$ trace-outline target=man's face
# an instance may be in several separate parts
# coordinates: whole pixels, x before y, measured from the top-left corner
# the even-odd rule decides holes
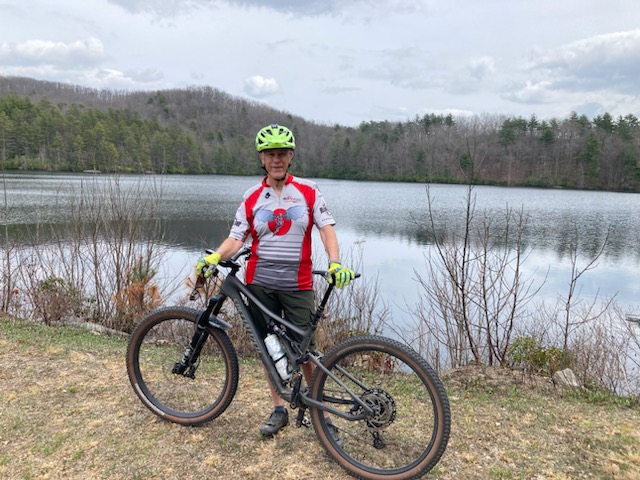
[[[293,150],[287,149],[268,149],[270,150],[265,150],[259,153],[259,157],[269,177],[275,180],[280,181],[285,179],[290,164],[293,157]]]

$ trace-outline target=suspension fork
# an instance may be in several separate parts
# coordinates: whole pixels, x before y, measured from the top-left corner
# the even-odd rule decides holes
[[[184,352],[181,360],[175,363],[172,369],[172,373],[178,375],[182,375],[189,378],[195,379],[195,373],[197,369],[199,357],[203,347],[207,340],[209,335],[207,328],[211,315],[214,310],[219,311],[224,300],[224,297],[217,296],[213,296],[209,301],[206,309],[199,314],[196,320],[195,330],[191,339]]]

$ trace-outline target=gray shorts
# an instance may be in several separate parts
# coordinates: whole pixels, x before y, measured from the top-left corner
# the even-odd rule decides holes
[[[315,305],[314,292],[310,290],[296,291],[287,291],[277,290],[255,285],[248,285],[249,290],[267,307],[277,315],[282,315],[293,324],[302,328],[308,328],[315,313]],[[267,322],[261,310],[251,304],[251,314],[255,318],[258,329],[263,339],[267,334]],[[294,332],[289,332],[289,336],[297,342],[300,342],[301,337]],[[312,338],[310,346],[314,346],[314,338]]]

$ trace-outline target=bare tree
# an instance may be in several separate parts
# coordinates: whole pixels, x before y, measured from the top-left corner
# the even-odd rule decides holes
[[[3,222],[3,227],[2,238],[0,238],[0,242],[2,257],[0,263],[2,269],[2,273],[0,277],[0,311],[6,313],[12,313],[16,296],[14,272],[15,264],[15,260],[17,253],[17,248],[10,238],[9,233],[9,224],[8,220],[9,212],[9,208],[6,185],[6,180],[4,176],[4,168],[2,174],[3,196],[2,212]]]
[[[79,190],[65,200],[73,221],[65,225],[49,225],[48,242],[39,237],[47,224],[39,225],[31,246],[22,248],[14,262],[21,266],[19,276],[14,275],[15,280],[19,280],[32,308],[30,315],[47,323],[73,317],[94,321],[110,328],[127,331],[146,313],[162,302],[163,290],[154,278],[165,252],[158,212],[161,197],[161,188],[152,177],[131,177],[126,180],[119,176],[83,178]]]
[[[515,212],[507,207],[501,220],[488,214],[476,215],[476,198],[473,192],[473,187],[469,185],[465,201],[464,222],[458,235],[451,227],[438,222],[432,197],[428,188],[428,214],[433,241],[432,254],[426,257],[427,272],[423,275],[416,271],[416,279],[425,294],[413,312],[418,322],[418,330],[432,336],[446,353],[448,366],[454,367],[470,363],[505,364],[507,351],[517,324],[526,314],[524,308],[537,292],[532,287],[532,281],[523,277],[522,264],[527,255],[523,245],[523,233],[527,218],[522,210]],[[442,354],[430,352],[430,357],[442,363]]]
[[[580,316],[579,320],[575,320],[572,315],[572,310],[576,301],[576,290],[581,277],[587,272],[597,267],[597,262],[603,253],[608,240],[610,227],[608,230],[605,238],[597,252],[587,261],[586,265],[582,268],[578,266],[579,254],[580,250],[579,245],[579,237],[577,226],[574,225],[573,232],[572,247],[570,248],[571,260],[571,274],[567,296],[564,303],[563,348],[567,350],[570,333],[576,326],[590,321],[601,316],[607,309],[611,302],[610,300],[598,311],[595,310],[597,295],[591,305],[586,309],[585,314]]]
[[[571,366],[577,373],[583,384],[598,387],[619,395],[628,395],[634,392],[638,394],[638,376],[637,365],[635,371],[632,364],[634,357],[632,338],[627,333],[623,315],[618,307],[609,302],[597,318],[582,322],[570,337],[567,350],[570,354],[571,360]],[[576,317],[589,319],[591,314],[588,308],[583,312],[577,312]]]

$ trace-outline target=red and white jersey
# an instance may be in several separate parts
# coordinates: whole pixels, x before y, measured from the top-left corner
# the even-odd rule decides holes
[[[266,183],[266,179],[246,192],[236,213],[235,220],[229,235],[246,243],[250,236],[252,254],[247,265],[246,282],[279,290],[312,290],[312,259],[311,236],[313,224],[318,228],[336,224],[316,183],[309,180],[296,178],[289,174],[280,196]]]

